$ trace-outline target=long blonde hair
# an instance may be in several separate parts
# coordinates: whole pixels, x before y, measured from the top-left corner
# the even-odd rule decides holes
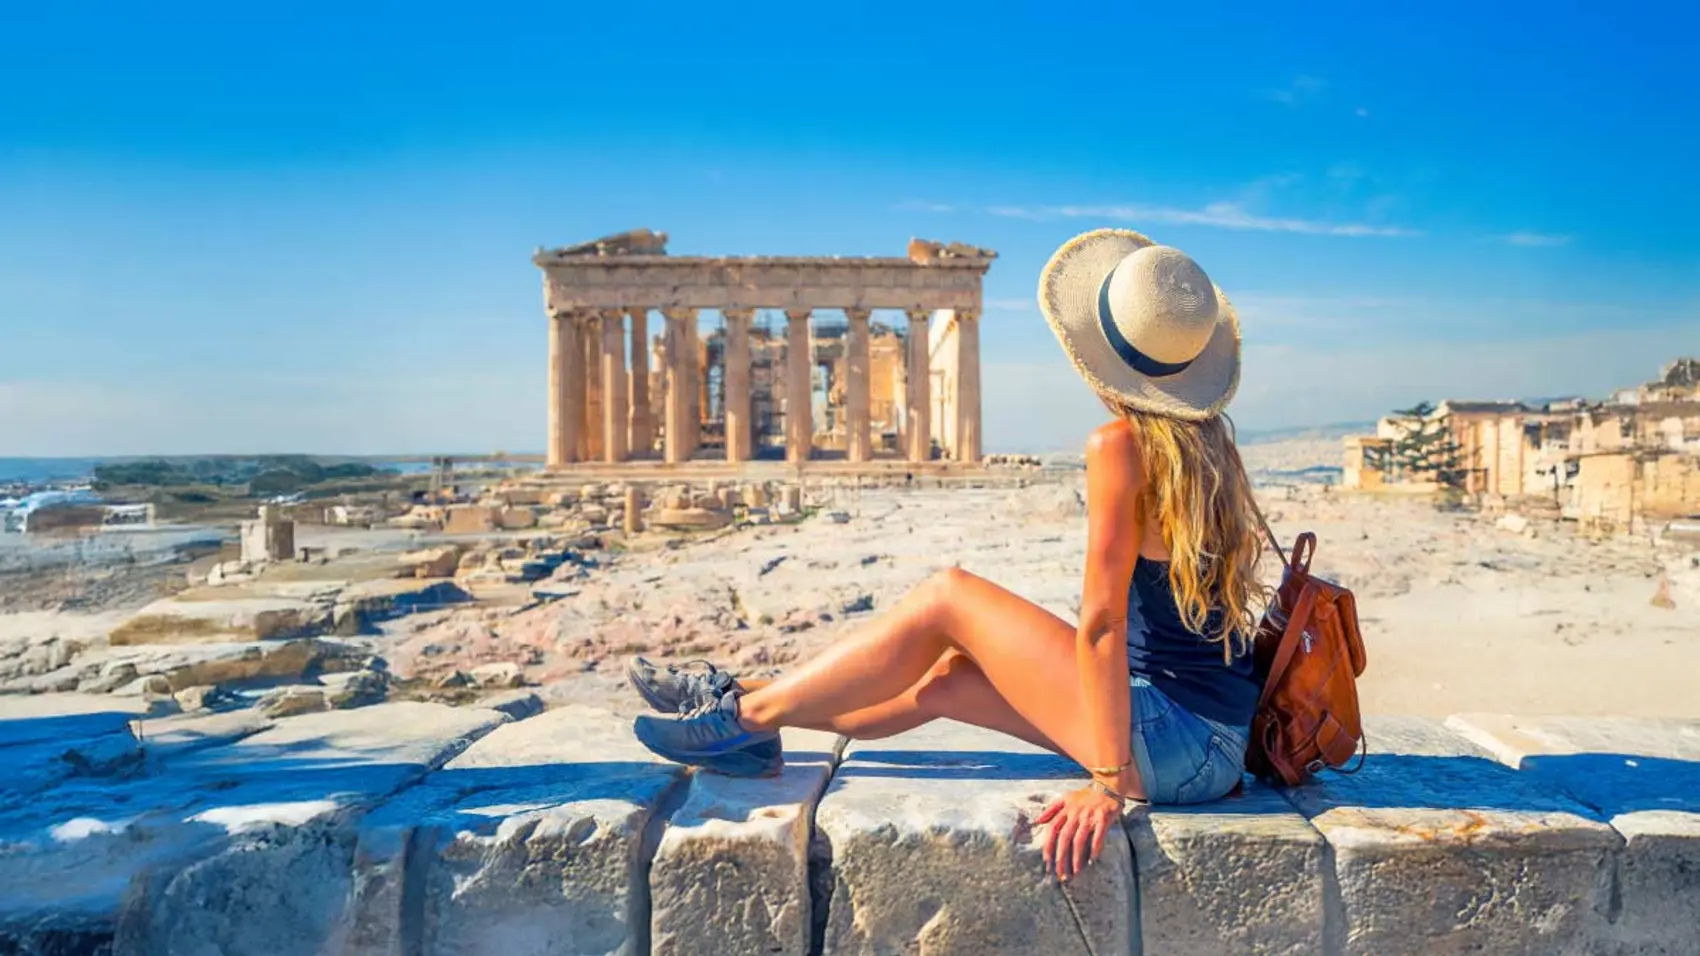
[[[1225,659],[1249,649],[1268,589],[1258,581],[1258,568],[1263,551],[1251,485],[1235,443],[1232,424],[1223,414],[1200,421],[1186,421],[1145,412],[1104,397],[1105,405],[1128,423],[1138,448],[1147,482],[1141,505],[1143,514],[1155,517],[1170,555],[1169,579],[1183,624],[1209,641],[1222,641]],[[1205,634],[1210,613],[1221,611],[1221,630]]]

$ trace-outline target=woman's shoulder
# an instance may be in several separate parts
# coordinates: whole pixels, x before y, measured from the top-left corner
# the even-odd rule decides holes
[[[1139,459],[1137,443],[1131,427],[1125,420],[1117,419],[1098,427],[1089,436],[1086,443],[1086,459],[1089,466],[1095,463],[1106,464],[1123,464],[1137,466]]]
[[[1137,441],[1130,426],[1123,420],[1117,419],[1095,429],[1087,439],[1085,457],[1088,471],[1107,476],[1118,476],[1135,485],[1141,483],[1143,472]]]
[[[1098,427],[1089,435],[1086,444],[1087,457],[1101,457],[1108,454],[1133,454],[1137,451],[1135,439],[1132,428],[1124,419],[1117,418]]]

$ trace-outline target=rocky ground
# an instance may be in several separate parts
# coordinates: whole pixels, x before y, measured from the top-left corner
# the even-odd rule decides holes
[[[1135,809],[1104,859],[1067,886],[1040,879],[1038,809],[1080,781],[1078,768],[1007,738],[942,721],[887,741],[847,742],[805,731],[787,735],[785,772],[763,781],[687,774],[647,753],[629,732],[637,702],[619,674],[624,657],[710,658],[745,674],[772,674],[871,619],[932,571],[958,564],[1072,618],[1081,574],[1085,524],[1077,470],[1013,475],[1028,486],[875,491],[818,485],[768,511],[662,494],[649,514],[677,525],[625,536],[606,488],[550,509],[551,529],[458,536],[314,532],[325,559],[263,565],[189,560],[161,597],[108,566],[117,586],[0,618],[0,815],[0,953],[203,952],[277,955],[432,948],[468,952],[529,952],[564,939],[587,951],[701,952],[707,931],[729,952],[893,951],[1094,953],[1124,950],[1320,952],[1325,940],[1358,939],[1369,952],[1550,952],[1562,939],[1595,951],[1692,952],[1694,855],[1700,706],[1691,693],[1700,647],[1700,552],[1646,542],[1581,540],[1561,526],[1439,510],[1423,502],[1342,496],[1312,483],[1266,484],[1260,496],[1281,537],[1318,532],[1316,568],[1358,592],[1370,664],[1361,686],[1370,752],[1362,770],[1280,793],[1255,783],[1214,811]],[[1254,468],[1268,481],[1307,472],[1303,452],[1286,448]],[[1518,906],[1465,906],[1487,894],[1517,900]],[[0,570],[0,589],[30,579]]]
[[[363,704],[389,695],[464,702],[485,692],[531,685],[550,703],[581,702],[628,712],[638,706],[621,677],[621,662],[632,653],[667,661],[705,658],[745,674],[770,675],[870,618],[935,570],[956,565],[998,582],[1070,620],[1077,607],[1085,539],[1079,475],[1028,473],[1031,486],[908,490],[811,487],[802,513],[703,531],[647,531],[629,539],[617,529],[483,536],[412,554],[397,578],[398,552],[416,540],[354,541],[360,550],[321,564],[280,566],[255,574],[239,569],[153,604],[160,591],[182,591],[182,569],[88,572],[130,583],[107,586],[99,601],[73,604],[0,615],[0,692],[80,691],[178,695],[206,683],[251,696],[279,713]],[[1341,495],[1315,483],[1274,484],[1267,476],[1328,463],[1329,442],[1302,439],[1247,448],[1248,465],[1267,480],[1260,497],[1282,539],[1310,529],[1321,537],[1315,568],[1357,592],[1370,663],[1361,685],[1366,711],[1437,715],[1466,711],[1669,716],[1700,716],[1689,677],[1700,670],[1700,552],[1630,540],[1589,541],[1554,523],[1503,521],[1414,501]]]

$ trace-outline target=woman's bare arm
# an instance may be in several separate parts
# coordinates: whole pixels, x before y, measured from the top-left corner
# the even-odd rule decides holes
[[[1099,779],[1125,796],[1144,798],[1143,784],[1131,762],[1130,694],[1125,639],[1128,593],[1140,549],[1142,530],[1138,502],[1144,479],[1133,437],[1124,422],[1116,421],[1097,429],[1086,444],[1088,539],[1077,646],[1081,691],[1093,723],[1088,768],[1126,767],[1121,773]]]
[[[1114,773],[1094,774],[1094,779],[1123,797],[1146,797],[1131,752],[1130,692],[1125,645],[1126,601],[1143,534],[1137,505],[1143,476],[1131,433],[1120,421],[1096,429],[1087,446],[1088,545],[1079,623],[1076,634],[1076,669],[1087,727],[1082,752],[1069,751],[1090,770],[1121,768]],[[1035,822],[1051,825],[1042,847],[1046,867],[1067,881],[1098,857],[1123,808],[1122,802],[1090,786],[1059,797]]]

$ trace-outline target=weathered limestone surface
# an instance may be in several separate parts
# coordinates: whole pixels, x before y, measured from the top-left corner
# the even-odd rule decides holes
[[[433,954],[524,956],[551,954],[634,954],[644,952],[648,927],[646,863],[655,834],[646,832],[663,801],[684,780],[683,768],[659,762],[636,742],[627,719],[585,707],[569,706],[495,731],[363,823],[356,855],[356,900],[347,953],[401,953],[416,945]]]
[[[1700,951],[1700,720],[1611,718],[1519,718],[1485,713],[1450,717],[1448,726],[1478,743],[1507,764],[1557,788],[1603,814],[1626,842],[1617,867],[1617,905],[1602,952],[1675,955]]]
[[[333,613],[335,633],[343,635],[367,633],[382,621],[409,614],[470,601],[470,595],[451,579],[379,579],[349,584],[339,591]]]
[[[222,600],[189,601],[169,598],[153,602],[110,633],[112,645],[138,644],[206,639],[223,641],[273,640],[326,633],[331,621],[331,610],[321,603],[298,599],[271,597]]]
[[[1591,952],[1601,935],[1610,906],[1613,857],[1622,841],[1589,809],[1529,776],[1516,774],[1434,720],[1366,717],[1370,755],[1357,775],[1327,774],[1286,794],[1330,843],[1338,887],[1338,938],[1329,942],[1346,953],[1373,956],[1485,953],[1542,956]]]
[[[490,711],[410,703],[294,718],[242,737],[242,727],[175,724],[165,728],[163,754],[141,773],[120,781],[73,779],[0,816],[0,953],[10,944],[26,952],[59,934],[96,938],[118,931],[119,952],[272,953],[313,952],[312,939],[320,927],[334,925],[339,892],[346,896],[349,868],[341,863],[353,841],[348,819],[419,777],[505,718]],[[192,738],[218,734],[224,745],[211,742]]]
[[[0,748],[59,740],[96,737],[126,730],[129,722],[147,713],[148,705],[137,698],[125,698],[99,694],[60,693],[31,695],[0,696]]]
[[[225,831],[212,852],[182,868],[163,867],[142,875],[129,889],[120,922],[117,946],[124,953],[235,953],[314,954],[336,944],[345,930],[357,823],[361,813],[415,781],[508,719],[490,710],[408,702],[282,720],[268,730],[225,747],[196,751],[166,765],[161,778],[199,777],[213,797],[186,819]]]
[[[155,762],[166,761],[197,750],[229,744],[267,729],[276,722],[253,708],[224,712],[188,713],[141,721],[136,724],[147,759]]]
[[[22,678],[0,686],[0,693],[20,692],[61,697],[56,691],[97,687],[119,696],[135,697],[151,678],[161,678],[165,692],[260,678],[295,677],[308,671],[335,672],[361,669],[372,656],[369,648],[350,642],[320,638],[304,638],[291,640],[139,645],[92,649],[50,673]]]
[[[1131,841],[1138,884],[1138,904],[1143,951],[1158,956],[1216,956],[1227,953],[1302,956],[1323,952],[1326,887],[1331,878],[1324,839],[1273,788],[1247,780],[1245,792],[1215,803],[1193,807],[1141,807],[1123,820]]]
[[[1098,863],[1066,887],[1044,873],[1038,831],[1031,823],[1053,797],[1084,784],[1084,773],[1068,761],[997,733],[942,721],[889,739],[851,744],[817,811],[818,867],[830,867],[830,900],[824,928],[825,954],[1034,954],[1103,954],[1131,952],[1134,938],[1134,880],[1128,842],[1112,834]]]
[[[0,749],[0,761],[5,761],[5,770],[0,775],[0,806],[19,800],[73,777],[112,777],[126,773],[143,759],[139,743],[127,726],[119,730],[95,736],[44,741]]]
[[[0,697],[0,812],[73,777],[111,778],[129,773],[142,761],[141,747],[131,730],[131,722],[145,715],[148,705],[139,698],[114,698],[101,695],[45,694],[25,697]]]
[[[827,783],[842,740],[837,735],[805,730],[785,730],[786,767],[777,779],[737,779],[710,774],[694,775],[684,802],[670,820],[650,868],[652,954],[656,956],[690,956],[704,951],[708,939],[714,952],[723,956],[808,955],[811,923],[809,860],[810,830],[815,804]]]

